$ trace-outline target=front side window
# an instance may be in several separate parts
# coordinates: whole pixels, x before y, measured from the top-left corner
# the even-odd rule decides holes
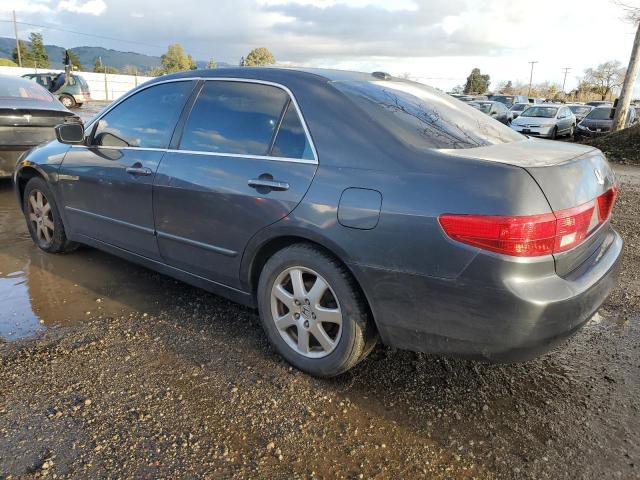
[[[99,120],[93,136],[93,145],[110,147],[167,148],[169,144],[174,128],[184,105],[193,87],[193,81],[181,81],[155,85],[138,92],[118,105]]]
[[[523,136],[503,124],[496,122],[473,107],[464,104],[428,86],[413,82],[395,81],[357,81],[333,82],[334,86],[349,98],[387,131],[402,142],[416,149],[460,149],[507,143],[522,140]]]
[[[288,100],[288,94],[283,90],[273,86],[256,83],[228,81],[206,81],[194,105],[184,129],[180,145],[181,150],[203,151],[215,153],[238,154],[264,156],[268,154],[278,121]]]

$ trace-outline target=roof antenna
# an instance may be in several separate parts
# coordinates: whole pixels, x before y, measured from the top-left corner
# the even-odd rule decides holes
[[[376,71],[371,74],[374,77],[385,80],[389,80],[393,77],[391,75],[385,72],[380,71]]]

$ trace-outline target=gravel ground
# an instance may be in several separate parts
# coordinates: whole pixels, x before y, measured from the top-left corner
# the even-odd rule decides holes
[[[485,479],[640,478],[640,169],[619,168],[622,190],[614,214],[614,224],[626,241],[620,284],[594,319],[560,349],[527,364],[497,366],[447,359],[378,347],[367,361],[335,380],[316,380],[290,368],[269,348],[254,311],[87,248],[55,259],[40,254],[28,241],[17,208],[7,205],[8,187],[0,185],[0,280],[15,279],[12,289],[25,284],[37,335],[29,337],[15,321],[5,339],[26,337],[0,344],[0,478],[288,478],[480,478]],[[0,313],[18,315],[18,301],[2,304],[2,285],[0,281]]]

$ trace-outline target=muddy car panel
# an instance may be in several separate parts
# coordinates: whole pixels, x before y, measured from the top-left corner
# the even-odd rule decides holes
[[[384,81],[367,74],[318,70],[261,69],[255,68],[181,73],[152,81],[138,88],[132,95],[161,83],[196,82],[192,93],[186,96],[168,147],[129,153],[125,147],[109,147],[109,156],[96,162],[94,146],[72,147],[50,183],[65,212],[69,237],[124,257],[254,307],[255,289],[262,265],[273,252],[293,242],[308,241],[326,248],[349,268],[364,293],[383,342],[401,348],[497,361],[526,359],[548,349],[583,325],[597,310],[615,283],[622,242],[606,218],[580,243],[566,252],[531,256],[506,255],[454,240],[443,231],[442,214],[515,217],[548,215],[592,201],[615,185],[612,173],[599,150],[526,138],[471,108],[455,102],[456,112],[485,124],[491,140],[461,140],[450,134],[424,140],[424,132],[399,129],[395,110],[376,115],[378,90],[399,88],[399,97],[427,87],[392,78]],[[209,80],[270,84],[284,90],[297,107],[314,152],[311,162],[241,154],[225,155],[181,150],[179,142],[198,92]],[[46,162],[47,148],[58,156],[61,146],[53,142],[25,162]],[[345,190],[360,189],[378,193],[355,197],[381,200],[342,200]],[[430,89],[424,94],[446,110],[450,99]],[[257,189],[249,183],[257,178],[288,187]],[[143,178],[125,172],[138,165],[152,171]],[[340,222],[342,207],[355,222],[350,226]],[[126,189],[144,191],[144,199],[132,198]],[[16,175],[16,189],[23,187],[22,170]],[[100,116],[87,127],[89,141]],[[111,170],[124,171],[120,178],[109,177]],[[143,162],[141,155],[154,156],[150,164]],[[109,225],[120,230],[116,236],[107,231]],[[144,245],[137,244],[135,236],[144,237]]]

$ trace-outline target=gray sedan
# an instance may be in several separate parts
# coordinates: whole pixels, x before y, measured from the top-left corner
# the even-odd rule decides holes
[[[576,119],[573,113],[568,107],[560,105],[534,105],[527,108],[515,119],[511,122],[511,128],[523,134],[554,139],[559,136],[566,135],[570,137],[574,135],[576,124]]]
[[[17,166],[13,183],[33,241],[41,249],[52,254],[72,251],[79,243],[90,245],[257,309],[267,337],[276,351],[297,368],[318,376],[335,376],[361,362],[379,341],[398,348],[493,361],[522,361],[546,351],[581,328],[598,309],[614,285],[623,242],[609,221],[617,190],[613,173],[602,153],[592,147],[530,139],[437,90],[379,72],[372,74],[323,70],[264,68],[232,68],[179,73],[150,80],[105,110],[87,125],[60,125],[56,140],[30,151]]]

